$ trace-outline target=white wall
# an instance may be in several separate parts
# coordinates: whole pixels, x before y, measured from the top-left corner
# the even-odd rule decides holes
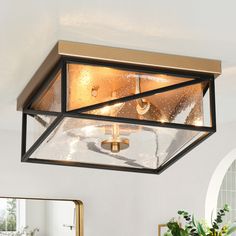
[[[25,214],[26,218],[26,226],[28,226],[30,231],[35,230],[33,229],[37,228],[41,231],[38,232],[38,236],[45,236],[47,235],[46,230],[46,208],[45,201],[35,200],[26,200],[26,205],[25,210],[26,210]]]
[[[79,199],[83,201],[85,206],[85,236],[91,236],[95,235],[102,236],[142,236],[146,235],[153,236],[157,236],[157,227],[158,223],[163,223],[174,215],[178,209],[184,209],[195,212],[196,216],[204,216],[205,206],[205,200],[210,179],[217,165],[226,154],[235,147],[235,138],[236,124],[232,123],[227,125],[218,127],[217,133],[159,176],[143,174],[109,171],[98,170],[69,167],[44,165],[23,163],[20,162],[20,132],[0,130],[0,149],[1,153],[0,162],[0,196],[13,196]]]
[[[75,236],[75,229],[74,227],[72,230],[68,227],[63,226],[65,225],[70,226],[74,224],[74,211],[75,205],[73,202],[51,201],[47,201],[46,206],[46,233],[43,235],[50,236]]]

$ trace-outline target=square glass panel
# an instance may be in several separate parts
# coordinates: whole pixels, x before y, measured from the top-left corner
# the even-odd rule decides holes
[[[29,149],[46,130],[53,122],[57,117],[56,116],[40,115],[27,115],[27,120],[26,139],[26,151]]]
[[[156,121],[164,123],[174,123],[192,125],[201,126],[205,125],[204,122],[203,97],[203,92],[205,87],[205,83],[200,83],[191,85],[172,90],[141,98],[132,100],[125,102],[92,110],[84,113],[96,115],[117,117],[144,120]],[[209,112],[206,111],[206,112],[209,117]]]
[[[61,110],[61,70],[60,70],[52,77],[54,77],[49,83],[41,92],[32,104],[30,108],[36,110],[45,111],[49,111],[60,112]]]
[[[128,70],[116,69],[108,67],[102,66],[78,64],[71,64],[73,63],[67,65],[67,110],[72,110],[116,99],[152,90],[173,85],[187,81],[192,80],[192,78],[180,77],[157,73],[146,73]]]
[[[178,129],[146,126],[91,120],[75,118],[64,118],[58,126],[46,139],[30,157],[36,159],[48,160],[71,161],[81,163],[122,167],[127,167],[139,169],[156,169],[174,157],[178,153],[186,148],[201,135],[205,135],[206,132]]]
[[[210,87],[209,82],[206,82],[205,85],[203,93],[203,101],[204,117],[204,125],[209,127],[213,127],[212,126],[211,112],[210,105],[211,105],[210,100]]]

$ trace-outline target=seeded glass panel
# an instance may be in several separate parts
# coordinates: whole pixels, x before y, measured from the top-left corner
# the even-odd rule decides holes
[[[210,105],[210,95],[209,82],[207,82],[205,83],[204,92],[203,102],[204,116],[204,125],[210,127],[212,126],[211,118]]]
[[[190,145],[196,141],[200,140],[200,139],[205,137],[205,136],[209,134],[209,132],[198,132],[198,134],[194,135],[194,136],[188,144],[189,145]],[[181,147],[176,151],[174,155],[176,156],[177,155],[181,152],[186,148],[186,145],[182,145],[182,147]],[[165,164],[165,162],[166,162],[171,159],[171,157],[172,153],[170,152],[165,159],[167,160],[162,163]],[[175,139],[175,141],[173,141],[173,146],[175,142],[178,142],[178,139]],[[182,134],[181,133],[180,131],[178,135],[180,136],[177,138],[181,137]]]
[[[49,111],[60,112],[61,110],[61,71],[59,71],[48,85],[42,92],[34,102],[32,103],[31,108],[31,109],[45,111]]]
[[[128,101],[123,103],[119,103],[111,106],[106,106],[102,108],[93,110],[85,113],[89,114],[108,116],[127,118],[143,120],[147,120],[163,122],[174,123],[197,125],[204,125],[203,118],[203,84],[199,83],[194,85],[188,86],[173,90],[157,94],[150,96]]]
[[[123,167],[127,167],[143,169],[155,169],[175,156],[178,151],[182,150],[195,140],[195,137],[199,135],[204,135],[204,132],[157,127],[144,126],[110,122],[90,120],[74,118],[65,118],[58,126],[30,157],[31,158],[50,160],[70,161],[82,163],[86,163],[108,165]],[[128,148],[117,153],[113,153],[109,150],[103,149],[100,144],[105,140],[110,140],[114,138],[113,135],[114,128],[118,126],[119,131],[118,136],[119,139],[129,139],[129,146]]]
[[[67,70],[67,110],[71,110],[108,101],[143,92],[172,85],[191,80],[191,78],[185,78],[160,74],[150,74],[132,71],[111,68],[107,67],[87,65],[77,64],[69,64]]]
[[[26,150],[28,150],[35,142],[44,132],[52,123],[56,118],[56,116],[37,115],[32,115],[34,116],[28,115],[27,116],[27,126],[26,145]]]

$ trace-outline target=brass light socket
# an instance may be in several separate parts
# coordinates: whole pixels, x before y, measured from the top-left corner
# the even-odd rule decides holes
[[[109,150],[113,153],[117,153],[121,150],[127,149],[129,146],[129,140],[124,138],[119,138],[121,139],[112,140],[114,139],[110,140],[106,140],[102,141],[101,146],[104,149]]]

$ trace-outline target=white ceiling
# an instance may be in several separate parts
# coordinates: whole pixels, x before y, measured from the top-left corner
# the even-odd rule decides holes
[[[217,99],[218,123],[236,122],[236,113],[234,109],[236,102],[236,32],[235,28],[236,16],[235,12],[236,6],[235,0],[197,0],[164,1],[156,0],[121,0],[117,1],[105,0],[66,0],[42,0],[38,1],[26,0],[0,0],[0,109],[1,113],[0,120],[0,129],[19,129],[20,113],[15,111],[17,97],[58,39],[92,43],[176,54],[221,59],[223,64],[223,74],[217,81]]]

